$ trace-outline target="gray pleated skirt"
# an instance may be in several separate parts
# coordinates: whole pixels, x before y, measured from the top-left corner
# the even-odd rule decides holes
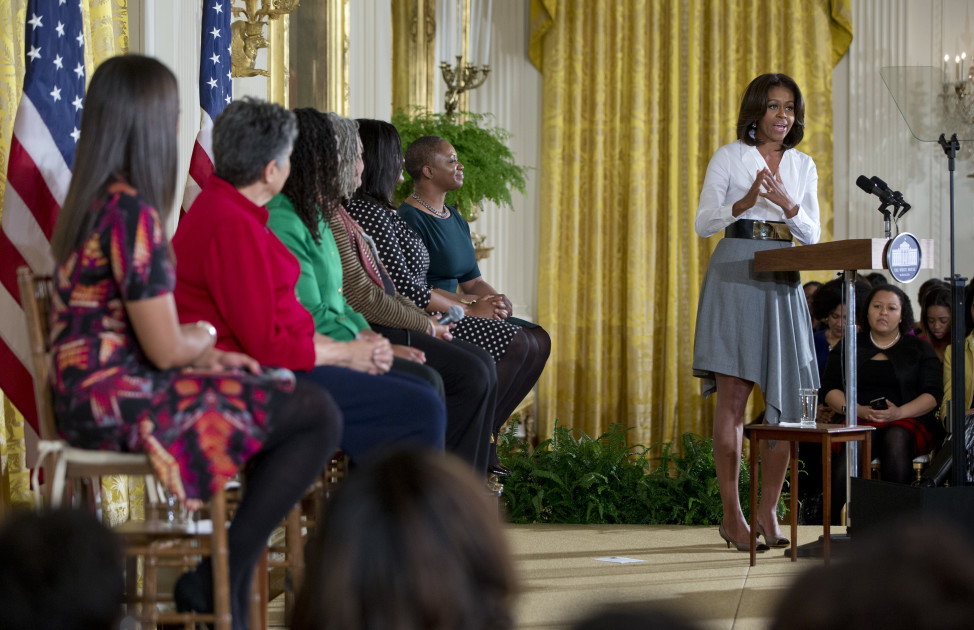
[[[703,379],[703,393],[705,397],[716,391],[715,373],[734,376],[759,384],[767,405],[765,416],[767,423],[796,422],[800,419],[798,388],[820,387],[810,318],[798,272],[757,273],[752,270],[755,251],[793,247],[792,243],[781,241],[722,238],[710,259],[701,290],[694,339],[692,374]]]

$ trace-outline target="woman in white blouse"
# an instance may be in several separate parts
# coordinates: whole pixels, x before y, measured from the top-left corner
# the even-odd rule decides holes
[[[738,486],[745,407],[755,382],[762,390],[766,403],[765,422],[797,421],[800,417],[798,388],[819,386],[810,318],[797,272],[754,273],[754,252],[793,246],[792,239],[804,244],[815,244],[820,236],[816,167],[810,157],[794,149],[804,134],[804,102],[797,84],[784,74],[763,74],[752,81],[743,95],[737,126],[737,141],[719,148],[709,163],[695,220],[695,231],[703,238],[724,230],[724,238],[719,242],[709,262],[700,296],[694,343],[693,374],[703,379],[703,395],[717,394],[714,428],[714,454],[723,507],[723,522],[719,531],[726,543],[746,552],[749,548],[749,529],[741,509]],[[769,546],[786,546],[790,542],[781,536],[775,511],[789,460],[788,449],[762,443],[762,489],[756,529]]]

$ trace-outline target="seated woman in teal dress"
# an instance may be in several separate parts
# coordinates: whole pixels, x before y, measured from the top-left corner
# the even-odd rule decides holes
[[[430,281],[432,252],[422,237],[395,211],[391,201],[396,183],[401,177],[403,162],[400,138],[394,127],[383,121],[360,119],[359,123],[364,146],[365,182],[348,205],[348,212],[374,240],[382,263],[395,285],[395,289],[428,313],[446,312],[453,305],[460,305],[466,314],[453,332],[455,338],[475,344],[490,353],[496,363],[498,402],[494,425],[496,431],[531,390],[542,372],[550,351],[550,340],[543,328],[517,325],[506,297],[498,294],[480,276],[466,222],[452,209],[443,206],[446,190],[458,188],[462,181],[462,166],[450,176],[446,167],[449,154],[456,163],[452,145],[436,137],[434,145],[448,150],[447,155],[436,154],[440,168],[423,166],[413,175],[416,188],[440,204],[445,219],[432,216],[433,227],[445,230],[436,242],[448,244],[474,268],[469,279],[466,272],[451,282],[445,279],[448,274],[436,273],[437,280],[452,291],[434,287]],[[466,295],[456,294],[456,286],[461,286]],[[441,247],[436,250],[440,255],[447,250]]]

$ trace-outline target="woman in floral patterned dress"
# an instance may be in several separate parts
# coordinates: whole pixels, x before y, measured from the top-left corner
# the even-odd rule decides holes
[[[178,93],[175,77],[164,65],[148,57],[128,55],[106,60],[94,73],[87,93],[72,180],[51,241],[56,267],[52,314],[53,382],[56,419],[63,438],[80,447],[148,454],[159,477],[190,509],[201,505],[248,461],[246,492],[228,532],[233,628],[247,628],[247,606],[252,570],[271,531],[306,490],[335,450],[341,431],[341,416],[328,393],[313,384],[297,382],[288,370],[263,368],[247,355],[216,350],[213,326],[206,321],[180,326],[172,294],[175,282],[172,253],[162,226],[173,203],[177,180]],[[207,563],[181,577],[174,593],[180,610],[212,611],[211,569]]]

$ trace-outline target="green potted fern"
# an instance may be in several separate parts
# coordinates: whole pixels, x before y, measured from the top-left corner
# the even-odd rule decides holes
[[[493,119],[490,115],[467,112],[459,112],[453,116],[440,113],[432,113],[419,107],[397,112],[391,121],[401,136],[404,149],[417,138],[429,135],[441,137],[450,142],[456,150],[459,159],[464,166],[464,185],[459,189],[447,194],[446,203],[457,208],[463,217],[469,221],[476,220],[472,215],[485,199],[512,209],[511,189],[525,194],[527,167],[516,163],[512,152],[505,142],[512,136],[509,132],[493,124]],[[412,181],[406,173],[406,181],[396,188],[397,201],[403,201],[412,192]]]

